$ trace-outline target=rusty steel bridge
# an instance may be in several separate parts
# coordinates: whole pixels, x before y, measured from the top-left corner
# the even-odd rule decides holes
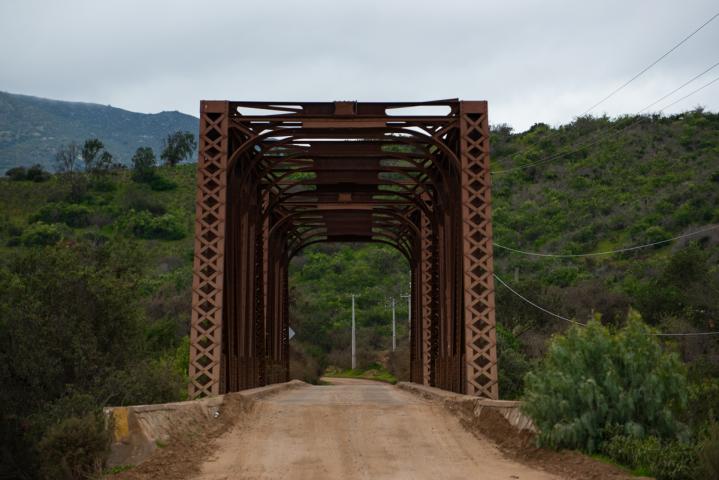
[[[351,101],[279,103],[265,102],[201,101],[190,358],[190,396],[195,399],[289,380],[288,328],[289,324],[288,262],[304,247],[319,242],[375,242],[391,245],[400,251],[411,265],[411,381],[454,391],[496,399],[498,395],[487,102],[451,99],[431,102],[372,103]]]

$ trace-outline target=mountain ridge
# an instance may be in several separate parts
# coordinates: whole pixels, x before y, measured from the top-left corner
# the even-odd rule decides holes
[[[159,157],[163,139],[167,134],[181,129],[196,133],[199,119],[177,111],[166,111],[155,113],[139,113],[107,105],[85,102],[65,101],[0,91],[0,173],[14,166],[39,164],[48,169],[52,169],[55,152],[62,145],[72,142],[80,143],[89,138],[95,137],[101,140],[119,163],[128,164],[135,150],[140,147],[151,147]]]

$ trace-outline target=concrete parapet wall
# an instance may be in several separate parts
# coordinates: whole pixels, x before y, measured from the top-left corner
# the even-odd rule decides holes
[[[107,466],[130,465],[139,465],[157,448],[169,443],[175,435],[192,435],[193,432],[201,430],[207,425],[219,421],[227,421],[227,416],[236,415],[251,409],[255,400],[292,388],[296,388],[307,384],[297,380],[271,385],[263,387],[196,400],[170,403],[121,407],[108,407],[103,410],[113,428],[113,441]]]
[[[528,416],[521,412],[520,408],[521,402],[517,401],[501,400],[496,400],[460,394],[436,388],[414,383],[406,382],[399,382],[397,386],[405,390],[409,391],[422,397],[442,402],[447,408],[453,411],[461,410],[462,414],[470,414],[477,418],[481,416],[482,411],[485,409],[493,410],[499,413],[515,428],[519,431],[526,430],[533,432],[536,431],[532,421]]]

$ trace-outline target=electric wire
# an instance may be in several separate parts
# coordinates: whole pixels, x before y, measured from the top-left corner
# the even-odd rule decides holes
[[[669,97],[675,93],[696,80],[710,71],[719,66],[719,61],[702,72],[693,77],[689,80],[665,95],[659,99],[638,112],[638,113],[642,113],[655,105],[665,99]],[[663,110],[669,107],[667,105]],[[681,100],[680,98],[677,102]]]
[[[545,313],[567,322],[586,327],[586,323],[579,322],[555,313],[535,303],[515,290],[497,275],[493,274],[494,278],[516,296],[525,302]],[[706,332],[692,332],[670,333],[663,333],[659,332],[649,333],[653,336],[704,336],[719,335],[719,331],[710,331]]]
[[[719,16],[719,12],[715,14],[695,30],[685,37],[657,59],[610,93],[602,99],[583,112],[580,116],[583,116],[590,112],[623,89],[645,73],[669,55],[715,19]]]
[[[494,274],[494,278],[507,288],[508,290],[528,304],[544,312],[545,313],[557,318],[577,325],[586,326],[586,324],[581,322],[576,321],[552,312],[533,302],[515,290],[504,281],[498,275]]]
[[[651,68],[684,43],[719,16],[719,12],[718,12],[698,28],[655,61],[628,81],[606,97],[598,102],[580,115],[580,117],[585,115],[615,94]],[[705,73],[706,71],[660,99],[644,109],[647,109],[685,86],[692,81]],[[513,158],[524,152],[518,152],[511,155],[507,158]],[[714,66],[709,69],[710,71]]]
[[[620,249],[606,251],[589,253],[573,254],[557,254],[526,251],[505,246],[498,243],[493,243],[494,246],[512,252],[530,256],[545,257],[562,258],[590,257],[608,255],[632,251],[672,242],[681,239],[697,235],[714,230],[719,229],[719,225],[715,225],[710,227],[674,237],[659,241]]]
[[[610,130],[606,131],[590,142],[583,143],[569,150],[552,155],[539,160],[514,167],[498,170],[494,170],[489,173],[496,175],[527,168],[552,161],[580,151],[586,148],[597,144],[609,138],[616,136],[626,130],[644,121],[645,117],[641,117],[633,122],[618,129]],[[718,81],[719,81],[719,76],[662,108],[656,112],[660,113],[674,105],[697,93]],[[650,107],[664,99],[719,65],[718,62],[711,67],[696,76],[660,99],[654,102],[636,113],[634,115],[639,115]]]

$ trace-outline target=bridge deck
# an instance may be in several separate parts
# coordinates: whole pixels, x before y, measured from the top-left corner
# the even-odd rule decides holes
[[[202,465],[198,480],[241,479],[469,479],[552,479],[556,477],[508,459],[489,441],[476,437],[464,429],[456,418],[440,405],[389,385],[368,381],[331,378],[332,386],[310,386],[286,391],[260,401],[248,422],[243,422],[217,440],[217,452]]]

